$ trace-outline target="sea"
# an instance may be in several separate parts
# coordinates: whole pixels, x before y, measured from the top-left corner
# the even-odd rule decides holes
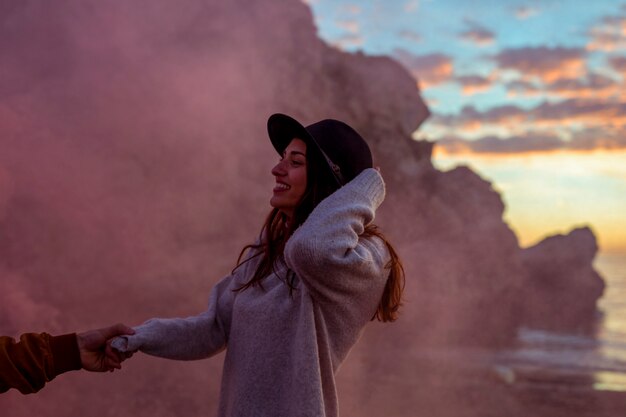
[[[593,265],[606,282],[605,292],[598,303],[599,317],[599,326],[595,335],[585,335],[553,332],[538,329],[524,328],[519,330],[517,348],[498,351],[492,363],[501,378],[510,383],[527,383],[553,385],[557,388],[559,384],[581,384],[599,391],[617,391],[626,392],[626,253],[599,253]]]

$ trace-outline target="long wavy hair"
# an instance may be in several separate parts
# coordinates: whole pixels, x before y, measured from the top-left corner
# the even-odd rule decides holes
[[[305,221],[316,206],[340,187],[328,167],[326,161],[316,147],[307,145],[307,186],[304,194],[299,204],[294,211],[293,218],[288,221],[285,215],[276,208],[271,210],[264,223],[257,243],[246,245],[241,251],[233,272],[244,263],[252,259],[260,257],[259,263],[253,276],[244,284],[234,291],[239,291],[258,285],[262,288],[262,280],[274,272],[278,262],[282,262],[285,245],[292,233]],[[376,225],[370,224],[365,227],[362,237],[377,237],[385,243],[390,255],[390,260],[385,266],[390,272],[380,301],[372,320],[376,319],[385,322],[396,321],[402,302],[402,294],[404,289],[405,277],[403,266],[394,248]],[[294,289],[293,282],[295,275],[293,271],[288,271],[285,281],[289,287],[291,293]],[[254,254],[243,261],[244,255],[249,249]]]

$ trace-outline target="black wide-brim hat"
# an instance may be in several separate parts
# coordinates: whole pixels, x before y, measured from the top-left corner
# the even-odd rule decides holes
[[[289,143],[295,138],[303,140],[308,146],[313,145],[318,149],[327,162],[329,168],[332,172],[339,185],[344,185],[365,169],[373,167],[372,155],[368,145],[358,132],[344,122],[332,119],[325,119],[305,127],[295,119],[284,114],[277,113],[269,117],[267,124],[268,133],[271,141],[277,152],[282,155]]]

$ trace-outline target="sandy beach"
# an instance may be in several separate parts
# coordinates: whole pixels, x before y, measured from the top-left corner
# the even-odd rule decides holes
[[[593,417],[621,417],[626,410],[626,392],[594,389],[596,381],[593,375],[567,370],[556,372],[532,366],[518,366],[514,368],[483,362],[474,352],[465,356],[461,354],[443,355],[426,354],[419,360],[406,365],[403,372],[396,372],[379,377],[370,386],[371,390],[342,397],[346,400],[342,405],[342,415],[351,416],[363,415],[404,417],[413,416],[446,417],[564,417],[576,416]],[[350,391],[350,384],[358,382],[342,379],[340,390]]]

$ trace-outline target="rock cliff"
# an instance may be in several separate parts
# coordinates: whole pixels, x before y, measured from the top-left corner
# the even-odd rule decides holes
[[[528,277],[520,295],[529,307],[524,309],[525,315],[524,323],[530,327],[589,332],[593,330],[593,319],[597,314],[596,300],[602,296],[604,289],[604,282],[597,272],[593,269],[592,264],[598,249],[595,237],[589,227],[574,229],[569,234],[552,236],[531,247],[524,249],[521,254],[522,262],[528,273]]]

